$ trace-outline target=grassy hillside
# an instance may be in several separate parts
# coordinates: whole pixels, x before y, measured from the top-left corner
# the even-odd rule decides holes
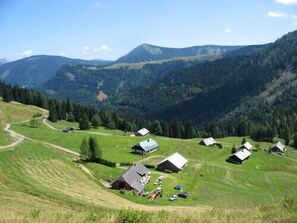
[[[224,145],[223,149],[214,148],[207,148],[197,144],[200,139],[180,140],[151,136],[160,144],[160,150],[148,156],[143,157],[129,153],[131,146],[145,138],[130,137],[128,133],[100,128],[91,130],[87,132],[62,133],[62,128],[67,125],[77,127],[76,123],[59,122],[50,124],[59,130],[53,130],[43,123],[37,128],[30,127],[27,123],[13,124],[12,129],[28,137],[13,150],[0,151],[0,222],[132,222],[188,222],[251,222],[269,222],[273,221],[292,222],[297,218],[296,194],[297,172],[297,152],[291,148],[284,156],[269,154],[261,150],[252,152],[252,158],[242,165],[234,165],[225,162],[233,144],[240,145],[241,138],[230,138],[218,139]],[[163,186],[164,196],[151,202],[146,198],[136,197],[129,193],[122,195],[116,190],[107,189],[101,184],[104,180],[117,177],[124,171],[125,167],[111,168],[96,164],[89,163],[85,165],[85,171],[74,161],[78,157],[56,149],[52,146],[43,144],[47,142],[77,151],[82,138],[94,135],[103,149],[103,158],[118,162],[124,162],[141,160],[146,163],[155,165],[166,156],[177,151],[189,159],[189,164],[181,173],[167,174],[152,170],[152,181],[145,189],[149,191],[155,188],[153,182],[160,175],[166,176]],[[13,103],[1,103],[1,112],[13,109],[19,116],[11,117],[10,121],[18,121],[29,118],[37,109]],[[168,201],[168,196],[175,193],[173,186],[177,183],[181,184],[189,193],[189,197],[172,202]],[[266,143],[259,143],[262,149],[270,145]],[[29,113],[21,117],[21,111],[26,111],[27,108]],[[248,139],[254,146],[255,143]]]
[[[15,130],[31,138],[56,144],[73,150],[78,152],[80,143],[84,137],[88,137],[90,134],[95,135],[103,151],[103,158],[117,163],[141,161],[144,159],[144,163],[155,165],[167,156],[177,151],[191,161],[182,173],[174,174],[170,174],[164,183],[165,193],[165,199],[158,199],[152,204],[164,205],[168,205],[167,197],[171,194],[177,193],[173,190],[174,185],[178,183],[182,184],[191,195],[187,200],[180,200],[172,205],[209,205],[219,207],[240,207],[244,208],[251,207],[257,204],[267,204],[281,201],[285,195],[297,194],[297,190],[294,186],[297,182],[297,178],[296,174],[297,168],[296,152],[292,148],[283,156],[276,155],[267,153],[262,150],[254,151],[251,159],[242,165],[238,165],[230,164],[225,161],[230,154],[232,144],[239,145],[242,138],[227,138],[219,140],[224,144],[224,149],[213,148],[209,148],[198,145],[199,139],[181,140],[152,136],[160,145],[160,150],[154,153],[144,157],[130,153],[130,148],[144,138],[131,137],[120,132],[109,131],[102,132],[102,129],[94,130],[87,132],[77,132],[70,134],[66,134],[61,131],[55,131],[42,124],[40,128],[33,128],[29,127],[25,124],[18,124],[11,127]],[[101,179],[114,178],[118,177],[123,170],[113,169],[108,171],[106,167],[90,164],[87,166],[92,169],[97,178]],[[146,204],[148,203],[147,199],[135,197],[131,194],[127,195],[129,199],[139,203]],[[260,143],[261,148],[265,148],[272,144],[264,143]],[[163,173],[157,172],[153,172],[155,178]],[[149,191],[155,188],[150,184],[147,189]],[[255,142],[248,140],[255,146]],[[238,194],[233,192],[238,190]],[[285,178],[286,184],[283,183]],[[58,127],[59,123],[55,125]]]
[[[3,102],[1,98],[0,99],[0,128],[1,126],[0,133],[0,146],[6,145],[13,141],[12,140],[8,135],[7,132],[3,131],[3,129],[5,126],[5,124],[9,123],[18,122],[31,119],[34,114],[39,113],[44,114],[48,114],[48,112],[35,106],[25,105],[15,102],[7,103]]]

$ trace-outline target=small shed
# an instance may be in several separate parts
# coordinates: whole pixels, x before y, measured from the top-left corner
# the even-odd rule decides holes
[[[145,136],[149,134],[150,133],[149,130],[145,129],[147,128],[143,128],[139,130],[134,134],[137,136]]]
[[[240,146],[240,149],[247,149],[249,152],[251,150],[252,146],[249,142],[247,142],[243,144]]]
[[[144,189],[145,185],[148,181],[150,176],[148,175],[149,171],[148,170],[143,164],[139,163],[135,163],[116,180],[112,183],[111,184],[111,188],[116,189],[136,190],[138,192],[142,192]]]
[[[283,144],[280,142],[279,142],[275,144],[270,147],[270,151],[273,152],[280,153],[284,153],[286,149],[284,144]]]
[[[240,164],[241,164],[245,161],[250,158],[251,154],[247,149],[242,149],[240,150],[235,153],[230,155],[229,157],[229,161],[233,163]]]
[[[159,146],[157,142],[155,140],[151,139],[146,139],[148,140],[145,140],[132,147],[131,152],[134,153],[143,155],[151,153],[157,150],[158,150]]]
[[[161,161],[157,166],[157,170],[163,171],[168,170],[172,171],[173,172],[178,172],[182,170],[186,165],[188,162],[188,160],[183,157],[183,156],[176,152],[177,153],[175,153]]]
[[[70,127],[64,127],[63,129],[63,133],[64,132],[70,133],[74,131],[74,128]]]
[[[199,143],[200,145],[211,146],[218,144],[217,143],[213,137],[208,137],[210,138],[206,138],[199,142],[201,143]]]

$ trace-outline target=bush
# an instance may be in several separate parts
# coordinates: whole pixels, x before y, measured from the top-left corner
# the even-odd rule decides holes
[[[222,143],[217,143],[218,148],[220,149],[224,148],[223,147]]]
[[[107,166],[112,167],[116,167],[116,163],[114,163],[114,162],[103,159],[97,159],[93,161],[96,163],[97,163]]]
[[[155,169],[155,166],[150,164],[144,164],[145,167],[151,169]]]
[[[133,164],[129,162],[122,162],[121,161],[120,166],[131,166]]]

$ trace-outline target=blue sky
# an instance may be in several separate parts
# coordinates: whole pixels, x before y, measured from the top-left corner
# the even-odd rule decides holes
[[[60,55],[73,58],[92,59],[115,59],[127,53],[140,44],[145,43],[168,47],[185,47],[197,45],[215,44],[220,45],[239,45],[260,44],[272,42],[289,32],[297,29],[297,0],[210,0],[206,1],[200,0],[0,0],[0,58],[5,58],[10,61],[33,55]]]

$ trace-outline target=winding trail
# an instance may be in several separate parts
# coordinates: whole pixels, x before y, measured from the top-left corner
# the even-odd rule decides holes
[[[43,119],[43,123],[48,127],[53,130],[59,131],[58,130],[58,129],[49,124],[46,120],[48,119],[45,117]]]
[[[0,146],[0,150],[5,150],[10,149],[15,147],[23,141],[25,137],[23,135],[19,134],[12,130],[10,128],[12,124],[19,124],[24,123],[29,121],[31,120],[23,120],[25,121],[10,123],[6,124],[4,128],[4,131],[8,132],[11,137],[15,140],[14,142],[8,145],[2,146]]]
[[[80,133],[84,133],[93,134],[105,136],[112,136],[111,134],[107,133],[94,132],[90,131],[84,131],[76,130],[76,132]],[[61,131],[61,130],[56,128],[47,122],[46,116],[43,120],[43,123],[49,128],[56,131]]]
[[[11,125],[14,124],[19,124],[24,123],[29,121],[31,120],[26,120],[24,121],[18,122],[6,124],[4,131],[8,132],[12,138],[14,138],[16,141],[8,145],[4,146],[0,146],[0,149],[11,149],[22,143],[24,139],[30,140],[31,141],[36,142],[49,146],[53,147],[56,149],[63,151],[72,155],[79,156],[80,154],[64,147],[59,146],[54,144],[30,138],[21,134],[17,133],[13,130],[10,129]],[[53,130],[58,130],[51,126]],[[46,119],[43,119],[43,122],[46,123],[44,120]]]

